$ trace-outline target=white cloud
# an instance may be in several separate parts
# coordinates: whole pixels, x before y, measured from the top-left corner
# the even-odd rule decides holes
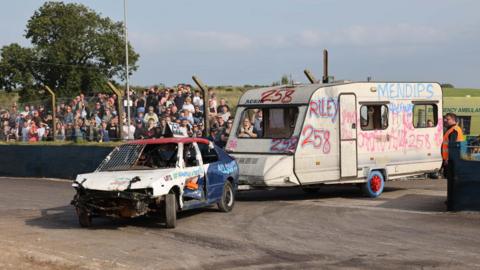
[[[311,30],[311,29],[302,31],[299,35],[299,44],[308,47],[314,47],[331,45],[364,46],[402,46],[426,44],[432,44],[444,41],[448,39],[448,33],[439,29],[427,26],[422,26],[406,24],[399,24],[395,25],[387,25],[365,26],[356,25],[334,31]]]
[[[189,31],[187,32],[156,34],[151,34],[135,32],[130,35],[132,44],[148,51],[169,50],[207,51],[233,51],[246,50],[252,47],[254,43],[252,39],[244,35],[237,33],[206,31]]]
[[[236,33],[232,33],[209,31],[205,32],[199,31],[193,32],[188,32],[184,34],[184,37],[202,48],[233,50],[243,50],[248,49],[252,47],[253,43],[252,39],[246,36]]]

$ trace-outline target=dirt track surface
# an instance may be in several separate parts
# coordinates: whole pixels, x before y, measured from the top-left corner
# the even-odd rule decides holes
[[[160,220],[143,218],[131,220],[94,219],[94,229],[79,229],[74,210],[69,204],[74,193],[69,183],[36,179],[14,179],[0,178],[0,269],[253,269],[459,269],[480,269],[480,213],[445,213],[445,180],[424,180],[389,182],[385,192],[380,199],[364,199],[357,188],[349,186],[328,187],[313,195],[306,195],[300,190],[253,191],[240,194],[233,212],[227,214],[218,212],[215,207],[181,213],[176,229],[171,230],[163,229]]]

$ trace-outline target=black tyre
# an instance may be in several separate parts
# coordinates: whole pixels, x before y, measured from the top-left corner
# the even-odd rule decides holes
[[[218,207],[220,211],[225,212],[229,212],[233,209],[235,202],[235,194],[231,182],[227,181],[226,181],[224,185],[223,192],[221,199],[217,204]]]
[[[91,227],[92,225],[92,218],[91,214],[86,211],[85,209],[79,208],[77,206],[76,210],[78,219],[80,226],[84,228]]]
[[[175,194],[170,193],[166,195],[165,200],[165,227],[168,228],[174,228],[176,227],[177,213],[178,206],[177,205],[177,199]]]

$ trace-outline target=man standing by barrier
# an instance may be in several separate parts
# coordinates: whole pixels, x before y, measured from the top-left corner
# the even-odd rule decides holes
[[[447,209],[452,211],[453,207],[453,202],[452,197],[454,185],[454,174],[453,176],[454,167],[453,169],[454,164],[449,164],[449,144],[453,144],[455,143],[464,141],[464,137],[462,129],[458,126],[456,114],[452,113],[447,113],[444,118],[444,122],[447,129],[443,137],[443,140],[441,150],[443,162],[443,166],[444,174],[447,178],[448,182],[447,197]]]

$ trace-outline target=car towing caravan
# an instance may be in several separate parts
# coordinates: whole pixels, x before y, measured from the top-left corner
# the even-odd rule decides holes
[[[443,133],[442,108],[442,89],[438,83],[420,82],[336,82],[332,83],[316,83],[305,85],[287,85],[248,90],[240,99],[237,109],[232,131],[225,149],[237,160],[240,170],[239,189],[247,189],[264,187],[292,187],[299,186],[308,192],[317,189],[323,184],[361,184],[366,194],[371,197],[376,197],[381,194],[387,180],[423,174],[438,170],[442,163],[440,148]]]

